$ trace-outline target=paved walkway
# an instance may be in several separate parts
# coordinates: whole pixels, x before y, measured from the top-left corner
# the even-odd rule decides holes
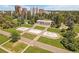
[[[49,26],[47,27],[36,37],[32,40],[27,39],[22,37],[21,39],[23,39],[20,41],[26,44],[28,44],[28,45],[22,52],[22,53],[31,46],[35,46],[39,48],[41,48],[49,51],[52,52],[58,53],[59,51],[60,53],[63,52],[63,53],[67,52],[65,53],[69,52],[71,52],[60,48],[59,48],[52,46],[51,46],[47,44],[36,41],[40,38],[41,34],[43,34],[46,30],[47,32],[47,29],[51,26]]]
[[[0,45],[1,46],[9,42],[10,41],[12,40],[10,39]]]
[[[1,46],[3,45],[10,41],[12,39],[9,40],[5,42],[0,45],[0,48],[9,53],[13,53],[7,49]],[[2,30],[0,30],[0,34],[4,35],[8,37],[10,37],[10,33],[6,32]]]
[[[31,46],[35,46],[49,51],[54,52],[58,52],[56,53],[61,52],[59,53],[67,52],[65,53],[69,52],[71,52],[64,49],[59,48],[52,46],[51,46],[47,44],[42,43],[34,40],[32,40],[25,38],[22,37],[20,41]],[[0,30],[0,33],[7,36],[10,36],[10,33]]]
[[[34,27],[32,27],[25,31],[20,34],[22,35],[27,32],[31,29],[34,29],[36,25],[35,23],[33,26]]]
[[[21,53],[22,53],[30,47],[30,45],[29,45],[24,49],[23,49]],[[23,43],[24,43],[24,42],[23,41]]]
[[[35,41],[39,39],[42,34],[46,31],[48,31],[46,30],[50,27],[46,27],[39,35],[38,33],[38,37],[37,35],[33,40],[35,40]]]
[[[1,46],[0,47],[0,48],[9,53],[13,53],[12,52],[5,48]]]
[[[4,35],[8,37],[10,37],[10,33],[6,32],[2,30],[0,30],[0,34]]]
[[[78,35],[74,38],[78,38],[79,37],[79,33],[76,34]]]
[[[49,45],[44,43],[32,40],[27,39],[22,37],[20,41],[31,46],[35,46],[39,48],[41,48],[47,50],[51,52],[60,53],[69,53],[72,52],[64,49],[58,48],[54,46]]]
[[[32,40],[37,41],[44,32],[48,30],[47,29],[51,26],[46,27],[40,34],[39,34]],[[25,49],[20,53],[22,53],[30,47],[29,43],[27,47],[25,47]],[[31,28],[32,30],[36,25],[36,24]],[[22,35],[22,34],[21,33],[21,35]]]

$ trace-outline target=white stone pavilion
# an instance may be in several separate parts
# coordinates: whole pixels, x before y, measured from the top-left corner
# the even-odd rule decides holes
[[[53,21],[49,20],[37,20],[37,24],[47,26],[51,25],[51,22]]]

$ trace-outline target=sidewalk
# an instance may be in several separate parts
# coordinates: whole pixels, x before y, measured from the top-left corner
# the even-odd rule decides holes
[[[35,46],[49,51],[57,53],[68,53],[71,52],[64,49],[58,48],[57,47],[46,44],[33,40],[27,39],[28,38],[21,37],[21,40],[20,41],[31,46]],[[10,35],[10,33],[0,30],[0,33],[9,37]]]
[[[35,46],[39,48],[47,50],[51,52],[58,53],[69,53],[72,52],[64,49],[58,48],[54,46],[49,45],[44,43],[32,40],[27,39],[22,37],[20,41],[31,46]]]

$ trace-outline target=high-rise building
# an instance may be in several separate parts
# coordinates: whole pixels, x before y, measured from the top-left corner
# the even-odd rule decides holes
[[[39,13],[39,8],[36,8],[36,14]]]
[[[34,7],[30,9],[31,13],[31,15],[35,15],[40,12],[39,11],[38,7]]]
[[[19,15],[21,15],[21,12],[22,8],[18,5],[16,5],[15,8],[15,12]]]
[[[24,15],[22,16],[27,15],[27,9],[26,8],[22,8],[21,15]]]
[[[27,14],[27,9],[26,8],[22,8],[21,15],[22,16],[24,17],[22,18],[26,18]]]
[[[44,9],[39,9],[39,14],[43,14],[45,12]]]

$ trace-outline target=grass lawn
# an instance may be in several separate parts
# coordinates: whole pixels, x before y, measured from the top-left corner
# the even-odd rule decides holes
[[[75,24],[74,27],[74,31],[78,33],[79,33],[79,24]]]
[[[7,52],[0,48],[0,53],[7,53]]]
[[[24,24],[20,27],[25,27],[30,28],[34,25],[28,24]]]
[[[12,22],[16,24],[17,24],[17,19],[13,19]]]
[[[60,33],[60,29],[56,28],[55,28],[51,27],[53,28],[48,28],[47,31],[53,32]]]
[[[7,41],[9,38],[5,37],[7,36],[1,35],[0,36],[0,44],[1,44]]]
[[[22,36],[29,39],[33,39],[37,36],[34,34],[28,33],[24,33]]]
[[[40,37],[38,41],[48,44],[54,46],[61,48],[65,48],[64,47],[60,42],[60,39],[52,39],[44,37]]]
[[[27,45],[23,43],[18,42],[14,43],[13,42],[9,42],[5,44],[2,46],[9,50],[13,52],[17,52],[18,53],[22,51]]]
[[[35,47],[30,47],[23,53],[49,53],[49,51],[39,48]]]
[[[36,26],[35,29],[44,30],[45,28],[46,27],[40,26]]]
[[[22,33],[19,31],[15,29],[17,28],[8,28],[10,29],[5,29],[3,30],[11,33],[13,32],[17,32]]]

